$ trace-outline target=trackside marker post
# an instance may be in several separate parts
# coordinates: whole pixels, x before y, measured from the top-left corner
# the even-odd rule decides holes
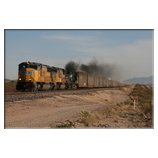
[[[134,110],[135,108],[135,95],[134,97]]]

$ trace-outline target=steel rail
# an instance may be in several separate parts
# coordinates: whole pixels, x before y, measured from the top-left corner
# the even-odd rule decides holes
[[[25,94],[29,94],[33,93],[33,94],[37,93],[41,93],[56,92],[70,91],[74,91],[75,90],[76,91],[81,90],[85,91],[83,90],[88,90],[97,89],[95,90],[99,89],[97,90],[102,89],[104,88],[105,90],[116,89],[123,88],[123,87],[128,87],[126,86],[120,87],[101,87],[91,88],[87,88],[73,89],[65,89],[57,90],[53,90],[49,91],[51,90],[47,91],[36,91],[32,92],[28,91],[27,93],[27,91],[23,92],[5,92],[4,95],[10,95]]]

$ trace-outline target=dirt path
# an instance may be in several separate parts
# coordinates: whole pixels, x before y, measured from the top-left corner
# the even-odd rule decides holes
[[[107,105],[113,105],[119,102],[125,101],[125,100],[129,99],[128,95],[131,91],[133,87],[134,86],[127,88],[123,88],[120,90],[105,90],[94,92],[88,95],[65,95],[55,96],[50,98],[46,98],[30,100],[26,100],[10,102],[6,102],[5,105],[5,128],[50,128],[50,125],[54,125],[71,119],[72,120],[78,119],[80,116],[80,112],[84,110],[89,111],[93,111],[104,107]]]

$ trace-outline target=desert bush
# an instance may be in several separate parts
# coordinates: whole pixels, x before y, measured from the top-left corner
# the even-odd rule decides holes
[[[142,85],[139,84],[135,85],[135,86],[132,92],[131,91],[131,95],[135,96],[138,95],[138,105],[137,105],[140,110],[143,114],[142,116],[145,117],[143,116],[147,117],[146,116],[149,118],[152,118],[153,114],[152,115],[153,107],[153,101],[152,103],[153,95],[153,87],[149,87],[145,85]]]
[[[95,115],[91,115],[91,117],[85,117],[81,119],[81,123],[84,123],[86,127],[87,126],[91,126],[89,125],[98,121],[97,117]]]
[[[81,120],[82,121],[80,122],[85,124],[85,126],[90,126],[90,124],[97,122],[100,118],[98,114],[91,114],[90,112],[86,111],[82,111],[80,114],[82,118]]]
[[[125,103],[123,104],[128,105],[133,105],[134,104],[132,100],[127,100],[123,102]]]
[[[82,111],[80,114],[82,118],[89,117],[91,116],[91,113],[87,111]]]
[[[71,128],[71,124],[61,124],[54,126],[50,125],[51,128]]]
[[[107,108],[100,110],[98,113],[102,115],[114,114],[115,112],[111,109],[113,108]]]
[[[120,103],[117,103],[117,106],[120,106]]]
[[[115,121],[116,123],[120,121],[118,119],[114,119],[114,123]]]

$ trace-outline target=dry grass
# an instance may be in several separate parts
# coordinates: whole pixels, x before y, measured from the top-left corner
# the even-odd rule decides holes
[[[139,85],[138,83],[134,88],[132,93],[131,94],[131,95],[136,96],[138,95],[138,106],[137,104],[138,108],[142,111],[142,114],[143,112],[146,117],[147,115],[147,118],[151,118],[152,120],[153,114],[153,86]]]
[[[81,118],[81,123],[84,123],[85,126],[90,126],[90,124],[95,123],[99,120],[97,119],[100,119],[98,115],[96,114],[91,114],[91,113],[87,111],[83,111],[80,113],[82,120]]]
[[[97,111],[97,113],[95,114],[91,114],[91,113],[87,111],[83,111],[80,113],[82,120],[81,118],[81,123],[84,123],[85,126],[90,126],[91,124],[99,122],[99,120],[100,120],[104,118],[110,116],[108,117],[113,117],[115,114],[115,108],[114,110],[113,106],[109,106],[101,110]]]
[[[72,127],[71,124],[59,124],[54,126],[50,125],[51,128],[71,128]]]
[[[123,102],[118,103],[115,105],[108,106],[105,108],[98,111],[96,112],[98,113],[93,114],[89,112],[85,112],[85,111],[81,113],[82,121],[80,122],[84,123],[85,126],[93,126],[93,123],[98,123],[98,125],[102,122],[106,122],[102,125],[107,124],[108,124],[108,127],[115,127],[134,128],[147,128],[152,127],[153,123],[152,124],[153,114],[153,100],[152,102],[153,94],[152,87],[147,86],[143,85],[136,85],[130,95],[134,96],[138,95],[139,99],[139,104],[136,104],[136,108],[134,110],[133,104],[133,100],[127,100]],[[100,127],[102,126],[97,126]]]

